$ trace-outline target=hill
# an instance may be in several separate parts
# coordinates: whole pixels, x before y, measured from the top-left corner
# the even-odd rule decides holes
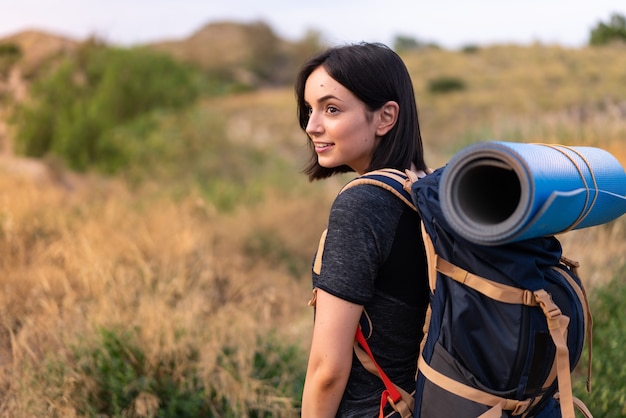
[[[0,44],[13,44],[18,46],[21,52],[21,56],[18,65],[24,77],[29,78],[35,74],[37,69],[43,65],[48,61],[74,52],[80,43],[80,41],[51,33],[37,30],[26,30],[0,39]]]
[[[232,78],[247,85],[274,84],[284,84],[292,79],[293,75],[290,71],[296,63],[300,61],[304,54],[312,53],[317,44],[302,48],[305,44],[289,42],[278,37],[268,25],[262,22],[247,24],[242,24],[231,22],[213,22],[202,27],[184,39],[156,43],[145,46],[155,50],[165,52],[182,61],[198,66],[207,72],[230,73]]]

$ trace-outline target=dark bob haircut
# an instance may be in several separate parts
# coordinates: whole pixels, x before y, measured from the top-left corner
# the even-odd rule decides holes
[[[304,92],[307,79],[315,69],[322,66],[331,77],[350,91],[371,111],[379,110],[387,101],[396,101],[399,106],[398,120],[395,125],[382,139],[374,151],[371,163],[367,171],[383,168],[409,169],[413,163],[416,169],[425,170],[423,147],[420,131],[414,90],[410,76],[402,59],[392,50],[383,44],[375,43],[362,43],[331,48],[310,58],[302,67],[297,77],[295,88],[297,100],[297,109],[300,127],[305,131],[308,121],[308,108],[304,99]],[[308,144],[311,152],[311,157],[303,172],[308,175],[310,181],[326,178],[336,174],[354,171],[346,165],[330,168],[320,166],[311,140]]]

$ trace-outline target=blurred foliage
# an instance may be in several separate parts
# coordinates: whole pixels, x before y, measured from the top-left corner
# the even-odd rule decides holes
[[[152,112],[109,132],[105,141],[118,151],[114,158],[106,160],[107,168],[112,168],[132,186],[137,187],[158,183],[159,189],[174,196],[184,196],[192,190],[196,190],[219,210],[231,210],[239,204],[251,203],[260,198],[268,182],[268,176],[277,171],[281,173],[284,166],[278,158],[268,158],[266,152],[249,144],[235,144],[228,140],[226,124],[223,115],[198,107],[175,113],[164,113]]]
[[[475,44],[466,44],[468,45],[464,45],[461,49],[461,51],[468,54],[472,54],[476,53],[480,50],[480,46],[479,46]]]
[[[616,41],[626,42],[626,18],[623,14],[615,13],[610,16],[609,23],[599,22],[596,27],[592,29],[589,42],[590,45],[604,45]]]
[[[82,404],[80,413],[90,416],[125,417],[132,416],[136,417],[145,416],[165,418],[226,417],[274,417],[276,407],[271,403],[279,401],[279,409],[286,413],[298,408],[304,380],[303,353],[298,347],[285,345],[273,334],[259,340],[251,359],[240,355],[241,350],[236,347],[223,347],[218,356],[214,371],[216,384],[221,372],[238,381],[250,379],[256,383],[241,403],[221,386],[202,379],[199,372],[202,367],[197,351],[193,349],[188,352],[185,358],[174,356],[154,364],[149,361],[134,332],[124,332],[108,329],[101,329],[99,345],[92,347],[76,347],[74,353],[79,369],[73,372],[84,383],[77,385],[73,395],[77,404]],[[250,376],[240,376],[248,369]]]
[[[109,134],[113,129],[157,109],[178,109],[191,103],[198,97],[202,87],[200,74],[191,68],[176,62],[168,56],[141,49],[133,50],[110,48],[92,41],[84,45],[77,54],[65,59],[46,76],[39,77],[32,87],[31,100],[18,106],[14,119],[17,126],[16,149],[27,156],[40,157],[51,154],[59,157],[71,168],[82,172],[95,165],[105,172],[113,173],[128,157],[122,148],[111,141]]]
[[[400,53],[404,53],[412,50],[416,50],[424,46],[422,42],[418,41],[416,38],[408,36],[402,35],[397,35],[394,40],[393,44],[393,48],[396,52]]]
[[[417,38],[405,35],[396,35],[393,42],[393,48],[397,53],[401,54],[412,51],[415,51],[426,48],[436,49],[440,49],[439,45],[433,42],[424,42],[417,39]]]
[[[466,87],[465,82],[461,79],[456,77],[443,76],[435,78],[429,81],[428,86],[428,91],[435,94],[446,93],[457,91],[463,91]]]
[[[6,78],[9,72],[12,67],[22,56],[22,52],[18,45],[13,43],[0,43],[0,78]]]
[[[574,391],[587,406],[594,415],[606,418],[618,418],[626,416],[626,370],[623,366],[626,362],[626,319],[623,314],[626,297],[626,283],[624,279],[626,272],[626,266],[617,272],[613,280],[604,286],[594,289],[590,299],[591,310],[593,315],[593,359],[591,389],[591,393],[586,392],[585,386],[586,362],[587,352],[589,348],[588,344],[579,364],[575,381]]]

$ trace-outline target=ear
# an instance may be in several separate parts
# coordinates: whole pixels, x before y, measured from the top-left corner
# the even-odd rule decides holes
[[[396,124],[399,112],[399,105],[394,101],[388,101],[378,110],[379,114],[379,121],[376,133],[377,136],[382,136],[389,132]]]

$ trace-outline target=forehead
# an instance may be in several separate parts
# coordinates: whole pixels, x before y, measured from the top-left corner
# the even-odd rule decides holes
[[[346,98],[355,96],[346,88],[330,76],[324,67],[320,66],[313,71],[306,80],[304,94],[305,100],[309,102],[318,100],[329,95],[339,98],[345,97]]]

